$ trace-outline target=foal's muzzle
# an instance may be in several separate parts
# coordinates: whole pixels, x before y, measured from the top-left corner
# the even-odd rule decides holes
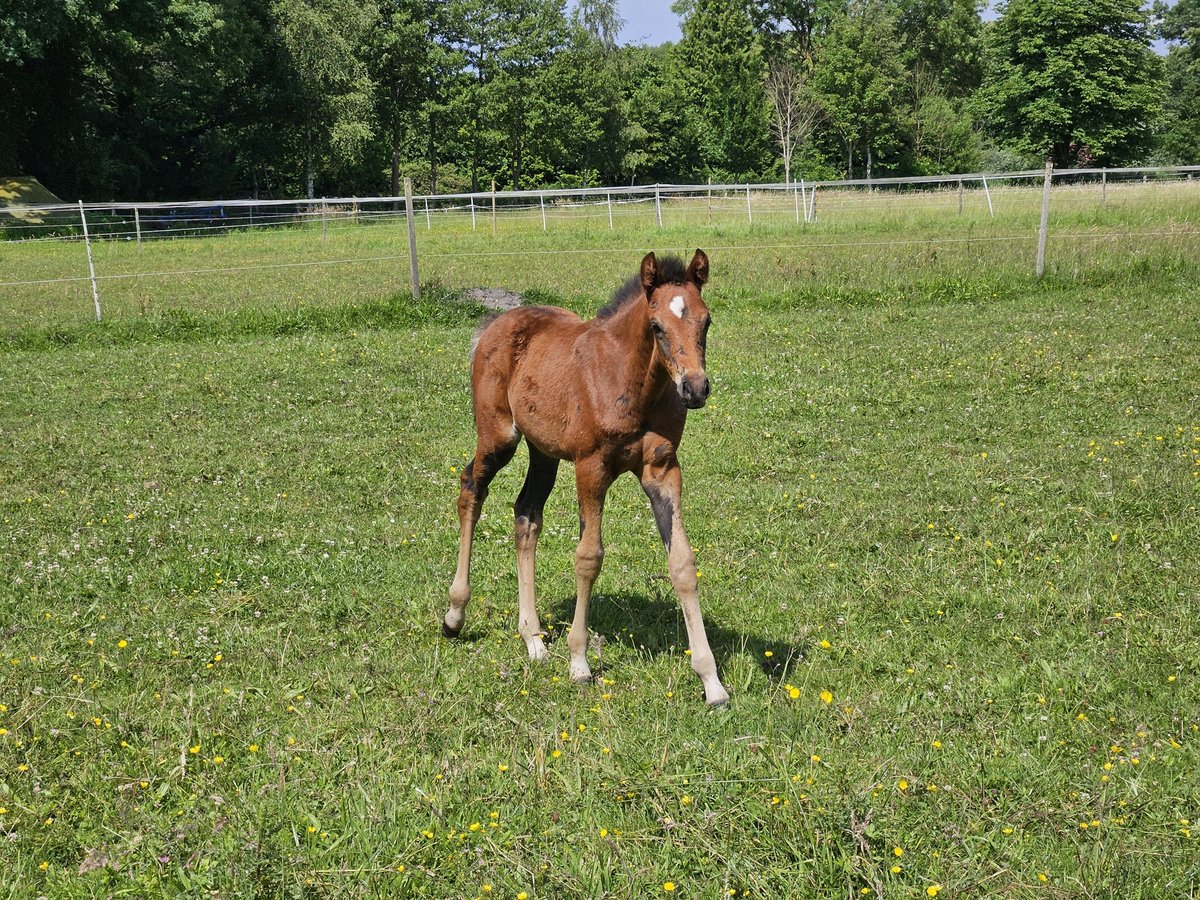
[[[683,376],[679,384],[679,390],[682,401],[686,407],[692,409],[699,408],[704,406],[711,392],[711,385],[705,374]]]

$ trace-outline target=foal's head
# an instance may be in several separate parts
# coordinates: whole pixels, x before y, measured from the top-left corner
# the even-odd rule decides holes
[[[685,271],[679,260],[668,260],[676,265],[660,265],[653,252],[649,253],[641,262],[640,279],[648,301],[650,325],[663,363],[674,383],[685,406],[689,408],[703,407],[710,393],[710,383],[705,371],[706,338],[711,319],[708,309],[701,297],[701,289],[708,279],[709,263],[703,251],[697,249]]]

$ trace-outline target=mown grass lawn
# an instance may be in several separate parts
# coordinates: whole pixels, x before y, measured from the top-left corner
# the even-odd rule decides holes
[[[10,896],[178,895],[512,897],[1187,896],[1200,876],[1200,635],[1198,631],[1200,442],[1197,263],[1178,240],[1137,260],[1124,245],[1044,283],[962,253],[882,266],[869,248],[839,268],[713,252],[712,403],[692,416],[683,450],[686,522],[698,554],[705,619],[732,702],[724,712],[705,709],[648,505],[632,479],[612,490],[605,520],[608,552],[593,609],[595,686],[569,683],[565,640],[552,641],[550,664],[530,667],[517,634],[511,508],[524,472],[523,454],[496,480],[477,540],[474,599],[461,643],[437,637],[456,549],[456,474],[473,449],[465,358],[478,309],[403,298],[297,304],[284,289],[259,313],[222,307],[93,327],[15,319],[0,353],[0,831],[0,881]],[[464,256],[434,275],[447,284],[537,285],[539,299],[594,309],[640,255],[598,262],[590,294],[579,257],[502,263]],[[574,489],[566,471],[549,505],[539,560],[540,609],[561,639],[574,595]],[[721,231],[671,231],[668,245],[720,244]]]

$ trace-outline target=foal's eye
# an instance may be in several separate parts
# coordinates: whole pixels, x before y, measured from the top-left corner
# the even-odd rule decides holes
[[[656,335],[661,336],[664,334],[664,330],[660,324],[656,321],[652,321],[651,326],[653,331]]]

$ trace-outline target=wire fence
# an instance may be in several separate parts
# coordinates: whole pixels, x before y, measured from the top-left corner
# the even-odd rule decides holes
[[[931,267],[948,276],[967,271],[987,253],[1019,272],[1045,257],[1047,236],[1052,237],[1051,267],[1079,267],[1073,247],[1118,241],[1133,255],[1151,244],[1178,253],[1195,252],[1200,205],[1200,166],[1121,169],[1080,169],[776,184],[656,185],[559,190],[515,191],[388,197],[26,205],[0,208],[0,316],[19,326],[92,306],[98,320],[108,311],[134,315],[166,307],[227,308],[263,297],[275,303],[320,299],[351,300],[396,295],[420,262],[426,279],[466,288],[503,276],[513,288],[546,287],[554,256],[566,260],[585,254],[634,255],[663,240],[703,245],[744,264],[774,254],[773,267],[785,273],[832,265],[828,258],[843,255],[845,264]],[[416,256],[411,256],[402,234],[410,224],[420,237]]]

